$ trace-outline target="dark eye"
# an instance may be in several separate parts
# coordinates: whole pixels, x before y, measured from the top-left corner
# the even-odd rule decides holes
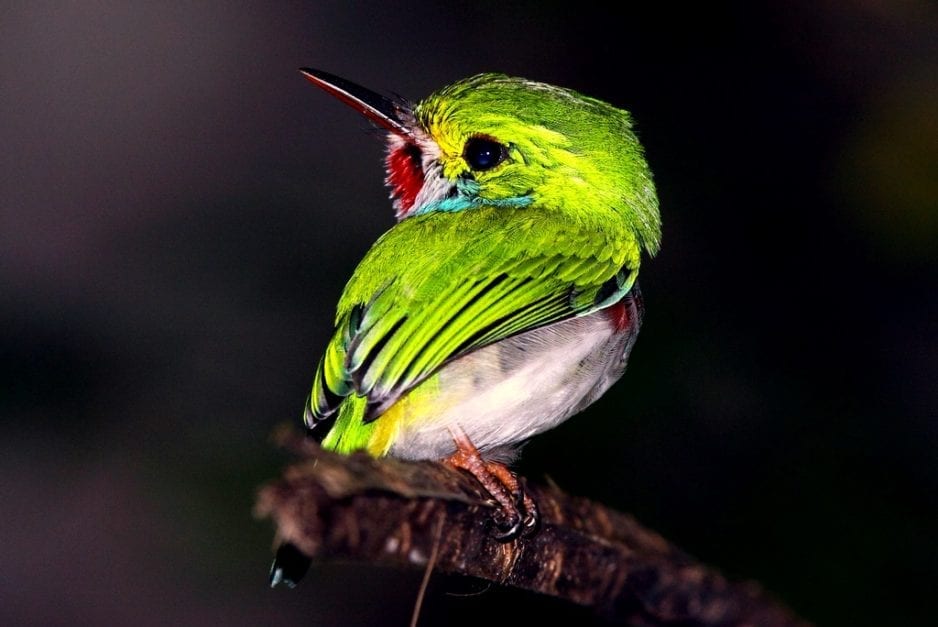
[[[463,157],[471,168],[476,171],[484,171],[493,168],[502,162],[507,156],[507,148],[503,145],[492,139],[485,137],[473,137],[468,140],[464,148]]]

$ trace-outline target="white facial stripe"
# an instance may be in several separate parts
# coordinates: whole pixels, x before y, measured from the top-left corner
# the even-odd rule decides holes
[[[421,149],[424,183],[417,195],[414,204],[406,211],[402,212],[399,201],[392,196],[398,220],[403,219],[412,214],[419,208],[446,198],[456,183],[444,177],[440,161],[441,151],[437,143],[418,127],[414,131],[413,135],[417,145]],[[389,151],[397,150],[404,145],[405,140],[399,136],[392,133],[388,135],[388,141]]]

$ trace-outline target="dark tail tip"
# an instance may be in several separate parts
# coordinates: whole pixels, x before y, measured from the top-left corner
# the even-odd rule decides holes
[[[287,542],[281,545],[278,549],[270,571],[269,581],[272,588],[282,584],[290,588],[294,588],[307,572],[312,560],[292,544]]]

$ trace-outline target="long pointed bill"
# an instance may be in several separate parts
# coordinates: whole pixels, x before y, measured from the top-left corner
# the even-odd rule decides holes
[[[413,138],[412,132],[403,122],[400,116],[400,112],[407,109],[403,105],[363,87],[341,78],[323,71],[309,68],[301,68],[300,72],[312,83],[351,107],[385,129],[405,138]]]

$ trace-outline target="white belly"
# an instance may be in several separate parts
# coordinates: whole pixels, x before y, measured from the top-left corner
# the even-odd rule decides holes
[[[492,456],[504,456],[512,447],[539,433],[556,426],[591,403],[623,374],[630,349],[638,330],[638,322],[618,331],[604,310],[591,315],[572,319],[527,332],[475,351],[445,366],[440,372],[440,396],[426,416],[408,416],[390,452],[394,456],[409,459],[442,459],[456,451],[450,431],[455,425],[462,429],[479,450]]]

